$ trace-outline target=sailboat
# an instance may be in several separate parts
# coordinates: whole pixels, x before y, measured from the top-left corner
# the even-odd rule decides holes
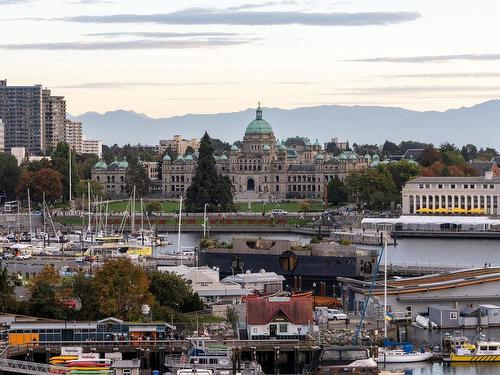
[[[384,347],[379,349],[378,358],[378,362],[383,363],[408,363],[425,361],[430,359],[434,355],[430,352],[418,352],[414,351],[413,344],[406,342],[393,342],[387,339],[387,329],[388,323],[391,319],[387,312],[387,242],[384,242],[384,246],[383,250],[384,254]]]

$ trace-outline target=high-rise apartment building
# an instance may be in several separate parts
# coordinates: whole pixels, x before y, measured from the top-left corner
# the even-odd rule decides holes
[[[82,122],[74,122],[66,119],[64,130],[64,140],[77,154],[81,154],[83,150]]]
[[[94,154],[98,156],[100,159],[102,156],[102,141],[96,140],[91,140],[83,139],[82,146],[82,153],[85,154]]]
[[[9,152],[12,147],[25,147],[28,153],[40,153],[45,150],[44,127],[44,114],[42,92],[42,85],[24,86],[7,86],[7,80],[0,80],[0,117],[4,123],[5,129],[5,150]]]
[[[192,147],[196,151],[198,150],[200,142],[198,138],[186,139],[182,139],[181,135],[174,135],[174,139],[162,140],[159,141],[159,147],[161,151],[166,151],[164,150],[170,149],[179,155],[184,155],[188,147]]]
[[[55,147],[57,143],[64,140],[64,127],[66,116],[66,103],[63,96],[51,96],[51,90],[43,89],[41,85],[25,86],[8,86],[6,80],[0,80],[0,118],[4,121],[5,131],[5,150],[9,152],[12,147],[25,147],[27,154],[39,154],[45,152],[48,147]]]
[[[4,135],[5,131],[5,127],[3,122],[0,118],[0,152],[4,152],[5,148],[5,137]]]
[[[47,89],[42,89],[43,112],[44,128],[45,148],[55,148],[58,142],[64,141],[65,133],[66,109],[66,102],[63,96],[52,96],[51,91]]]

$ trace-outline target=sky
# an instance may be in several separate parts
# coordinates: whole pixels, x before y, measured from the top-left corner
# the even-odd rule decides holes
[[[210,113],[229,112],[254,107],[259,100],[266,107],[292,108],[328,104],[397,106],[418,110],[443,110],[471,105],[500,96],[500,21],[500,1],[492,0],[467,1],[447,0],[369,0],[347,1],[305,0],[182,0],[0,0],[0,79],[6,78],[11,85],[41,84],[66,97],[68,113],[76,115],[89,111],[105,112],[118,109],[131,110],[153,117],[167,117],[189,113]]]

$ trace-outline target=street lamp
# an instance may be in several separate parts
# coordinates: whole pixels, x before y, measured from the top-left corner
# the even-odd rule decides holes
[[[314,281],[313,286],[313,305],[315,308],[315,292],[316,284]]]

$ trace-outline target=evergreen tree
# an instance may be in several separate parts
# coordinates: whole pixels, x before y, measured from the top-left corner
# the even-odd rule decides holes
[[[329,183],[327,188],[328,202],[335,206],[339,206],[343,203],[347,202],[348,198],[347,191],[345,184],[341,181],[337,174]]]
[[[132,193],[134,186],[136,187],[136,195],[140,197],[148,195],[149,191],[150,181],[148,177],[147,173],[141,162],[136,158],[130,160],[128,168],[126,174],[125,178],[126,184],[126,190],[128,194]]]
[[[63,200],[65,201],[69,199],[69,154],[70,150],[69,145],[65,142],[59,142],[56,147],[52,153],[51,158],[51,164],[53,169],[60,173],[62,180],[62,186]],[[71,166],[72,192],[72,196],[75,197],[79,183],[79,178],[78,171],[76,165],[76,153],[73,151],[71,151]]]
[[[20,170],[17,165],[17,161],[14,156],[6,154],[0,154],[0,193],[5,193],[6,198],[10,200],[15,198],[16,194],[15,190],[19,180],[20,176]]]
[[[210,211],[230,211],[233,207],[233,201],[231,189],[231,182],[227,176],[223,176],[216,171],[216,163],[213,154],[213,150],[209,136],[206,132],[201,140],[197,168],[191,184],[187,190],[186,195],[186,209],[191,212],[203,212],[206,203]]]

